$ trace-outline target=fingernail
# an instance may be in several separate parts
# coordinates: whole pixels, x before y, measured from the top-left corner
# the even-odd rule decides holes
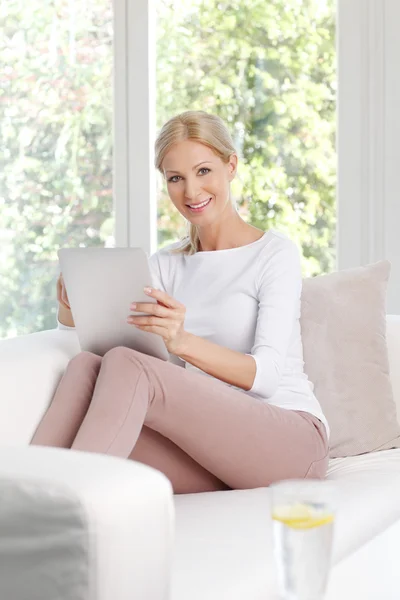
[[[145,293],[150,294],[152,291],[153,290],[149,287],[145,287],[144,290]]]
[[[133,309],[135,309],[137,305],[135,304],[137,303],[133,303],[129,306]]]

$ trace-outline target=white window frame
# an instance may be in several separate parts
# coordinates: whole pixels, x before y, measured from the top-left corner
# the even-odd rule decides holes
[[[392,262],[392,269],[388,293],[387,312],[400,314],[400,201],[398,189],[400,122],[400,79],[397,72],[400,59],[400,39],[396,27],[400,20],[400,0],[337,0],[338,132],[337,139],[338,161],[337,208],[337,270],[363,265],[386,258]],[[155,135],[155,76],[155,0],[114,0],[115,39],[114,80],[114,163],[115,233],[116,246],[139,246],[149,253],[157,251],[157,206],[153,146]]]
[[[150,0],[114,0],[114,134],[113,172],[114,176],[115,247],[142,247],[149,255],[157,250],[157,205],[153,147],[155,136],[155,123],[156,117],[155,94],[156,65],[155,60],[155,9],[154,2]]]

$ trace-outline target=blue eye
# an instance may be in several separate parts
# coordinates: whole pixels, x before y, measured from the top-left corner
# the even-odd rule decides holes
[[[181,177],[179,176],[175,175],[177,176],[173,176],[168,179],[168,182],[176,183],[178,181],[175,179]],[[212,171],[208,168],[202,168],[199,170],[199,174],[201,171],[205,171],[209,172]],[[205,174],[207,174],[206,172]]]

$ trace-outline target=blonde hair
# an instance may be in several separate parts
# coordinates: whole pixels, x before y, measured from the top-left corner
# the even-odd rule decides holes
[[[220,157],[223,162],[228,163],[230,155],[236,152],[231,136],[223,120],[219,116],[200,111],[186,111],[168,120],[161,129],[155,142],[155,166],[162,175],[162,163],[166,154],[175,143],[186,140],[191,140],[199,142],[211,148],[216,155]],[[190,223],[188,235],[181,239],[184,244],[170,251],[174,253],[182,253],[191,255],[199,251],[199,238],[197,228],[194,224]]]

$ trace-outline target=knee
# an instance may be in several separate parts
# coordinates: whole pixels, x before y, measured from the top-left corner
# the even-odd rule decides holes
[[[109,363],[117,365],[111,368],[119,368],[116,366],[126,365],[125,368],[142,370],[144,365],[144,361],[142,359],[142,355],[139,351],[123,346],[117,346],[112,348],[103,355],[102,364]]]
[[[127,358],[132,360],[136,359],[140,361],[141,353],[133,349],[123,346],[117,346],[112,348],[104,354],[103,360],[105,359],[109,360],[112,356],[117,360]]]
[[[126,356],[126,351],[129,349],[123,346],[117,346],[115,347],[114,347],[109,350],[104,354],[103,359],[109,359],[113,357],[117,359]]]
[[[78,365],[76,364],[87,366],[99,366],[101,362],[101,357],[94,353],[87,351],[82,351],[74,356],[69,362],[67,366],[74,365]]]

